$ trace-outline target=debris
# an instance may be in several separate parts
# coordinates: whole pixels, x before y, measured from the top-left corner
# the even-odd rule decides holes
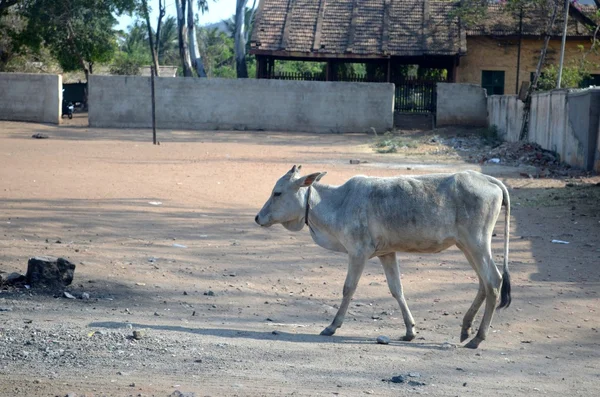
[[[550,242],[557,244],[569,244],[569,242],[561,240],[554,240],[554,239]]]
[[[63,294],[64,297],[70,299],[77,299],[73,295],[66,291],[64,291]]]
[[[90,298],[90,297],[89,293],[85,292],[83,292],[81,296],[81,299],[85,300],[89,300]]]
[[[405,382],[405,378],[401,375],[396,376],[392,377],[390,381],[393,383],[403,383]]]
[[[139,286],[145,286],[146,284],[147,283],[140,282],[136,282],[136,285]]]
[[[412,372],[408,374],[408,376],[413,378],[417,378],[421,377],[421,374],[417,372]]]
[[[162,202],[158,201],[151,201],[149,202],[148,203],[148,204],[156,206],[162,205]]]
[[[192,392],[185,392],[185,393],[178,390],[175,390],[169,397],[196,397],[196,394]]]
[[[13,273],[0,273],[0,285],[13,285],[25,282],[26,281],[26,277],[25,276],[21,274],[16,272],[11,272]]]
[[[7,307],[4,308],[0,307],[0,312],[9,312],[13,311],[13,308]]]
[[[489,163],[499,164],[502,161],[498,158],[492,158],[486,161]]]
[[[32,138],[39,139],[48,139],[49,137],[48,135],[40,133],[37,133],[32,135]]]
[[[175,244],[177,243],[173,244],[173,247],[180,248],[187,248],[187,246],[180,244]]]
[[[426,383],[418,381],[410,380],[408,382],[409,387],[410,386],[425,386],[426,384]]]
[[[450,350],[456,348],[456,345],[449,342],[445,342],[439,347],[443,350]]]
[[[71,284],[73,278],[76,265],[63,258],[43,257],[34,257],[29,259],[26,277],[27,283],[33,287],[37,286],[55,289],[61,289]]]
[[[377,341],[378,344],[382,344],[386,345],[390,343],[390,338],[386,336],[382,335],[380,336],[378,336],[376,341]]]

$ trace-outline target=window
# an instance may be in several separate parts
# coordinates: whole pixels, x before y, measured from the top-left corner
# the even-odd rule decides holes
[[[487,71],[483,70],[482,73],[482,87],[486,89],[488,95],[504,95],[504,89],[505,71]]]
[[[591,75],[582,81],[580,85],[581,88],[586,88],[590,86],[600,86],[600,74],[591,74]]]

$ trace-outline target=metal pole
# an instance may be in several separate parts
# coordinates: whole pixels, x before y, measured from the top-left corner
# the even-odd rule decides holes
[[[570,4],[570,0],[565,0],[565,11],[563,31],[561,47],[561,51],[559,68],[556,88],[559,89],[561,88],[561,84],[563,67],[565,50],[566,44],[566,40],[568,25],[568,16]]]
[[[153,144],[156,145],[157,143],[156,130],[155,109],[155,73],[154,66],[151,66],[151,90],[152,112],[152,118],[153,140]]]

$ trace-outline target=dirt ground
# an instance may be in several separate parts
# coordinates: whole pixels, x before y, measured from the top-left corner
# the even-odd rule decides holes
[[[404,395],[461,396],[600,395],[600,296],[600,229],[598,176],[575,179],[525,179],[520,168],[469,163],[451,150],[440,150],[440,144],[403,150],[393,154],[377,154],[372,148],[374,137],[361,134],[321,135],[266,132],[159,131],[160,145],[152,146],[150,131],[94,129],[76,125],[77,118],[61,127],[0,121],[0,271],[25,273],[29,256],[46,255],[65,257],[77,265],[74,283],[66,289],[78,298],[86,291],[91,299],[68,299],[33,289],[4,288],[0,292],[0,396],[165,396],[190,393],[200,396],[321,396]],[[417,339],[409,343],[398,340],[405,333],[401,314],[387,287],[379,261],[368,262],[344,325],[333,338],[318,335],[329,324],[340,302],[347,258],[316,246],[306,230],[294,233],[277,226],[264,230],[253,222],[276,180],[294,164],[303,164],[303,172],[328,171],[323,183],[339,184],[355,174],[386,176],[476,169],[499,177],[509,186],[512,202],[510,266],[513,286],[513,303],[509,309],[497,312],[489,337],[476,351],[460,347],[460,323],[478,288],[475,274],[456,247],[436,255],[400,254],[405,293],[417,325]],[[493,242],[498,264],[502,261],[503,215]],[[388,380],[399,374],[416,383],[393,383]],[[389,346],[375,343],[380,334],[393,339]],[[142,340],[130,338],[134,330],[143,331]],[[49,139],[31,139],[34,133],[48,134]],[[349,164],[355,158],[368,163]],[[570,244],[554,244],[553,238]]]

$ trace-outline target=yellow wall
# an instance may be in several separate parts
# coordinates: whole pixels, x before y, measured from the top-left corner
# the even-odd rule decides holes
[[[475,83],[481,85],[481,76],[482,70],[499,71],[505,71],[505,94],[515,94],[518,45],[518,38],[504,39],[497,39],[486,37],[467,37],[467,55],[461,58],[457,71],[456,81],[460,83]],[[523,38],[521,48],[521,58],[519,83],[530,80],[530,73],[535,71],[544,39]],[[582,44],[587,50],[591,44],[589,40],[568,40],[565,55],[565,64],[567,65],[574,60],[580,61],[583,52],[577,47]],[[545,64],[559,64],[561,40],[551,40]],[[595,69],[591,73],[600,75],[600,55],[591,53],[585,58],[595,64]]]

